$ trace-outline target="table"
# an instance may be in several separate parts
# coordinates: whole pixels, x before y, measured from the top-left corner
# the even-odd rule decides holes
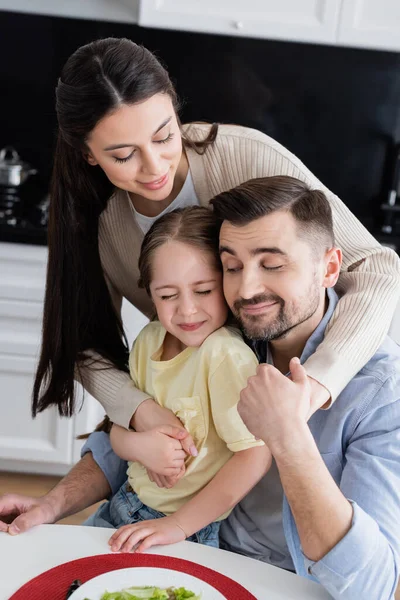
[[[67,525],[42,525],[15,537],[0,532],[0,600],[7,600],[22,585],[40,573],[65,562],[79,558],[99,554],[106,554],[110,551],[107,542],[112,533],[112,529]],[[189,542],[182,542],[174,545],[151,548],[149,552],[188,560],[216,570],[237,581],[251,592],[259,600],[328,600],[332,597],[319,585],[291,573],[255,560],[222,550]]]

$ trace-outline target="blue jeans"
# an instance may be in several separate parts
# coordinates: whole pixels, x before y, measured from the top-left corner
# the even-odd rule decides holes
[[[164,514],[144,505],[130,487],[129,483],[124,483],[117,493],[108,501],[101,505],[95,513],[85,521],[84,525],[100,527],[118,528],[124,525],[136,523],[140,521],[151,520],[161,518],[165,516]],[[187,538],[187,540],[214,547],[219,547],[219,536],[220,522],[214,522]]]

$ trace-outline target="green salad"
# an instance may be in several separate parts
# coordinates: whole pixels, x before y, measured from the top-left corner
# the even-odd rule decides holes
[[[171,588],[163,589],[156,587],[147,586],[145,587],[131,587],[123,589],[117,592],[106,592],[101,596],[101,600],[201,600],[200,595],[196,595],[192,592],[184,588]],[[89,600],[87,597],[85,600]]]

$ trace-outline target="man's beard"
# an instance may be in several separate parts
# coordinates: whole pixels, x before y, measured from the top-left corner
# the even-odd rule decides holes
[[[241,299],[234,302],[233,309],[234,315],[247,338],[254,341],[262,340],[268,342],[286,337],[292,329],[310,319],[318,309],[320,301],[320,292],[314,281],[307,294],[302,298],[298,300],[297,306],[288,307],[284,300],[280,297],[276,295],[258,295],[249,300]],[[264,324],[265,315],[251,315],[241,316],[241,308],[257,304],[275,302],[279,307],[277,316]]]

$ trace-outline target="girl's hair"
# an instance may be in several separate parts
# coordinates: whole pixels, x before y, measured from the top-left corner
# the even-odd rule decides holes
[[[209,254],[214,263],[215,269],[221,272],[222,268],[219,257],[219,224],[212,212],[206,207],[192,206],[170,212],[163,216],[155,222],[147,233],[142,243],[139,264],[140,278],[138,283],[140,287],[145,288],[150,296],[150,287],[153,276],[152,267],[155,252],[162,246],[171,241],[181,242]]]
[[[48,237],[49,251],[41,352],[33,389],[32,412],[34,416],[51,405],[57,405],[61,415],[72,415],[74,411],[74,374],[83,360],[88,367],[94,361],[84,353],[91,349],[103,357],[103,368],[115,367],[127,371],[128,348],[121,321],[112,303],[102,269],[98,246],[99,218],[113,192],[113,187],[99,166],[90,166],[86,159],[88,151],[86,144],[89,134],[100,120],[123,104],[135,104],[160,93],[169,94],[176,111],[178,104],[176,93],[167,72],[151,52],[127,39],[108,38],[96,41],[80,48],[71,56],[64,67],[56,89],[56,106],[59,128],[51,186]],[[182,132],[183,143],[201,154],[216,138],[218,126],[213,124],[205,140],[198,142],[192,141]]]

